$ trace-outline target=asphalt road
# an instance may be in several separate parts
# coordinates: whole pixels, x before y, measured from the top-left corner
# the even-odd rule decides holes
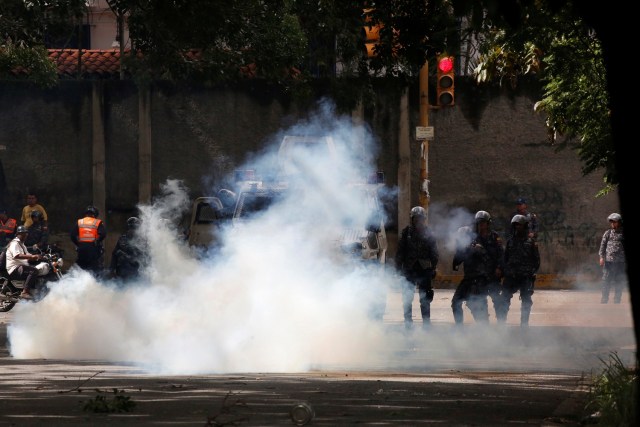
[[[614,351],[626,362],[632,362],[636,348],[630,304],[626,293],[621,304],[600,304],[598,291],[536,291],[529,329],[519,327],[519,302],[515,296],[506,326],[498,328],[493,315],[489,327],[476,325],[465,307],[465,328],[454,328],[450,305],[452,290],[436,290],[432,311],[432,326],[427,332],[416,326],[411,332],[404,329],[399,293],[390,293],[383,325],[390,337],[389,346],[365,366],[320,366],[308,372],[244,373],[180,376],[153,375],[129,364],[84,360],[21,360],[11,357],[6,328],[12,323],[13,313],[0,313],[0,425],[186,425],[190,426],[253,425],[294,425],[289,413],[297,402],[307,402],[315,414],[308,425],[409,425],[500,426],[504,425],[545,426],[577,425],[588,412],[583,409],[591,375],[600,371],[603,362]],[[132,402],[136,405],[127,412],[100,413],[90,409],[102,402]],[[419,310],[416,297],[413,316],[417,323]]]

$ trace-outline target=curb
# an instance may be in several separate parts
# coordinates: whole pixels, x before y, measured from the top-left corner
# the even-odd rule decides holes
[[[595,277],[582,274],[539,274],[536,274],[535,288],[549,290],[596,290],[600,288],[600,279]],[[433,282],[434,289],[455,289],[463,278],[462,274],[449,275],[443,274],[438,274]]]

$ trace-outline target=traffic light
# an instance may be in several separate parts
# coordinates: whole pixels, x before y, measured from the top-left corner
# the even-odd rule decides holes
[[[454,77],[454,57],[450,56],[442,56],[438,58],[437,67],[437,105],[442,106],[453,106],[455,102],[454,90],[455,86]]]
[[[366,52],[368,59],[376,56],[375,50],[375,46],[379,43],[380,39],[380,31],[381,27],[379,24],[373,25],[372,20],[370,13],[372,9],[364,9],[365,19],[365,24],[366,24],[363,28],[365,43]]]

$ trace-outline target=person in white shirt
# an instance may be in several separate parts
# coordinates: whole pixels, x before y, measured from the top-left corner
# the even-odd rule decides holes
[[[41,259],[40,255],[29,253],[24,243],[28,234],[28,228],[22,225],[17,227],[16,232],[16,236],[8,245],[6,253],[6,268],[10,278],[21,280],[25,280],[23,290],[19,297],[26,299],[32,299],[31,288],[32,284],[39,272],[38,268],[30,264],[29,261],[37,261]]]

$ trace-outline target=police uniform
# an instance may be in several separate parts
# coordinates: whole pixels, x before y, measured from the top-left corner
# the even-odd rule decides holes
[[[522,237],[514,232],[507,242],[504,255],[504,277],[502,289],[502,302],[500,310],[497,314],[499,322],[506,322],[506,318],[510,307],[511,298],[515,292],[520,292],[521,306],[521,325],[525,326],[528,325],[530,313],[532,305],[532,295],[534,291],[535,274],[540,266],[540,259],[539,250],[536,241],[525,233]]]
[[[426,225],[422,228],[418,228],[411,224],[402,230],[395,259],[395,265],[407,281],[402,291],[404,321],[408,327],[412,322],[412,306],[416,286],[418,290],[422,320],[424,324],[430,324],[430,304],[433,299],[432,278],[434,277],[439,258],[436,240]]]
[[[529,234],[531,234],[531,237],[536,238],[538,237],[539,227],[537,216],[536,214],[528,211],[526,208],[523,212],[517,210],[513,212],[509,218],[511,219],[516,215],[523,215],[527,221]],[[516,205],[527,204],[527,200],[523,198],[518,198],[516,201]],[[506,237],[508,238],[512,237],[512,234],[509,233]]]
[[[122,279],[134,279],[139,275],[142,257],[145,255],[140,247],[140,241],[136,237],[132,231],[130,231],[120,236],[112,253],[110,269],[116,276]]]
[[[496,268],[502,268],[502,256],[503,252],[501,239],[495,231],[491,230],[487,236],[481,237],[476,230],[469,226],[458,229],[458,246],[454,255],[452,266],[455,271],[462,263],[464,270],[464,276],[454,293],[451,304],[455,322],[458,326],[463,323],[464,319],[462,304],[465,300],[476,322],[488,323],[489,319],[487,297],[489,290],[489,285],[498,282],[499,287],[499,277],[496,277]]]
[[[495,230],[490,230],[487,236],[478,235],[476,241],[486,249],[487,253],[487,292],[493,303],[496,318],[499,310],[499,306],[502,302],[501,292],[502,288],[502,280],[504,268],[504,250],[502,237]]]

